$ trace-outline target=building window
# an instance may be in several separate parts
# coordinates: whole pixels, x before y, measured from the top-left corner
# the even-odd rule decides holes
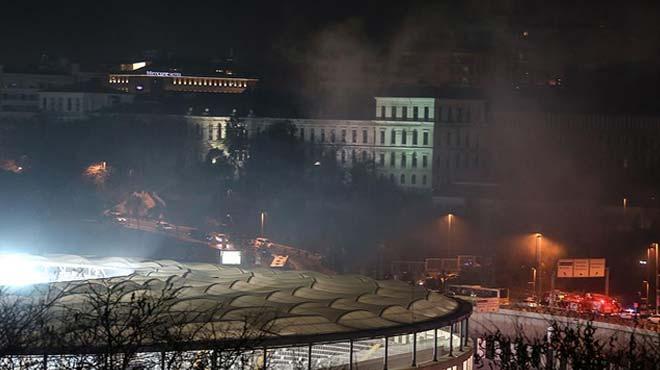
[[[356,159],[356,151],[353,149],[351,152],[351,163],[354,164]]]
[[[403,184],[401,185],[405,184],[405,174],[401,174],[400,177],[400,184]]]
[[[390,174],[389,177],[391,183],[394,183],[395,179],[394,178],[394,174]]]
[[[325,142],[325,129],[321,129],[320,138],[320,139],[322,143]]]
[[[416,168],[417,166],[417,157],[416,153],[413,153],[412,158],[412,163],[411,163],[413,168]]]
[[[311,142],[315,142],[315,130],[316,129],[312,128],[310,130],[310,140]]]
[[[412,133],[412,144],[414,145],[418,145],[418,132],[417,130],[413,130]]]
[[[380,112],[380,116],[381,118],[385,118],[386,107],[385,106],[381,106]]]
[[[396,108],[397,107],[393,106],[391,108],[391,117],[392,119],[396,119]]]
[[[423,145],[428,145],[429,143],[429,133],[427,132],[423,132]]]
[[[429,107],[424,107],[424,120],[429,120]]]
[[[304,141],[305,137],[305,132],[304,127],[301,127],[299,130],[300,135],[300,139]]]
[[[342,143],[346,143],[346,133],[347,135],[346,129],[342,129],[341,132],[341,139]]]
[[[341,163],[344,164],[345,164],[346,160],[346,152],[347,151],[343,150],[341,152]]]
[[[379,166],[384,167],[385,163],[385,155],[384,153],[380,153],[379,156]]]
[[[362,151],[362,161],[365,162],[367,161],[368,157],[368,153],[366,151]]]
[[[69,97],[67,99],[67,111],[70,112],[72,111],[72,99],[73,98]]]
[[[401,143],[402,145],[406,145],[407,143],[407,134],[406,130],[402,130]]]
[[[419,109],[416,105],[414,108],[413,106],[413,118],[414,120],[418,120],[419,116]]]
[[[390,167],[395,167],[395,154],[396,153],[392,152],[390,154]]]
[[[401,158],[401,167],[404,168],[406,167],[407,157],[406,159],[406,154],[404,153],[402,153]]]
[[[356,130],[352,130],[352,143],[357,143],[357,132]]]
[[[362,133],[362,142],[363,144],[367,144],[368,142],[368,137],[367,130],[363,130]]]
[[[404,120],[408,118],[407,115],[407,107],[403,106],[405,107],[402,107],[402,119],[404,119]]]
[[[411,176],[411,183],[412,185],[416,185],[416,176],[417,175],[413,174]]]
[[[391,145],[394,145],[396,140],[396,133],[395,129],[392,129],[391,132],[391,139],[390,141]]]
[[[427,177],[428,176],[424,175],[422,177],[422,185],[426,185],[427,183]]]
[[[382,130],[380,132],[380,144],[383,145],[385,144],[385,132],[386,131]]]
[[[427,168],[428,166],[428,157],[425,155],[423,155],[422,158],[422,166],[423,168]]]
[[[334,143],[335,143],[336,139],[335,129],[331,129],[330,138],[331,142]]]

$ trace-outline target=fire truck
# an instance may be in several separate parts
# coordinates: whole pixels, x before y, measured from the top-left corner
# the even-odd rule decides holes
[[[579,293],[572,293],[557,291],[546,293],[543,303],[551,307],[573,312],[586,313],[592,313],[602,315],[610,315],[619,313],[621,310],[621,305],[617,300],[604,294],[590,293],[581,294]]]

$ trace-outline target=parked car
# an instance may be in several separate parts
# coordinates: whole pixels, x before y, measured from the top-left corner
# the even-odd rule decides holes
[[[164,221],[159,221],[156,223],[156,227],[161,230],[173,230],[175,227],[171,224]]]
[[[257,247],[261,247],[270,248],[274,245],[273,244],[269,239],[260,237],[255,239],[255,246]]]

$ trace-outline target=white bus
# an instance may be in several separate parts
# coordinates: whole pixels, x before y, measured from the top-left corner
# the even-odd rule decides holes
[[[475,312],[494,312],[499,310],[499,306],[509,304],[509,291],[505,288],[489,288],[478,285],[447,285],[447,293],[458,298],[463,299],[472,303],[475,309]]]

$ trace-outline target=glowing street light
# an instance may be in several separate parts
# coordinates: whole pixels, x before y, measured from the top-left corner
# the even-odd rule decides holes
[[[543,235],[540,233],[535,233],[536,247],[536,253],[537,265],[534,276],[535,280],[535,286],[537,293],[537,297],[541,298],[542,290],[542,276],[543,272],[542,268],[541,247],[541,242]]]
[[[266,213],[263,211],[261,211],[260,216],[260,236],[263,237],[264,237],[264,229],[266,217]]]
[[[447,216],[447,225],[448,229],[447,236],[447,257],[451,259],[451,240],[452,224],[454,216],[453,214],[449,213]]]

